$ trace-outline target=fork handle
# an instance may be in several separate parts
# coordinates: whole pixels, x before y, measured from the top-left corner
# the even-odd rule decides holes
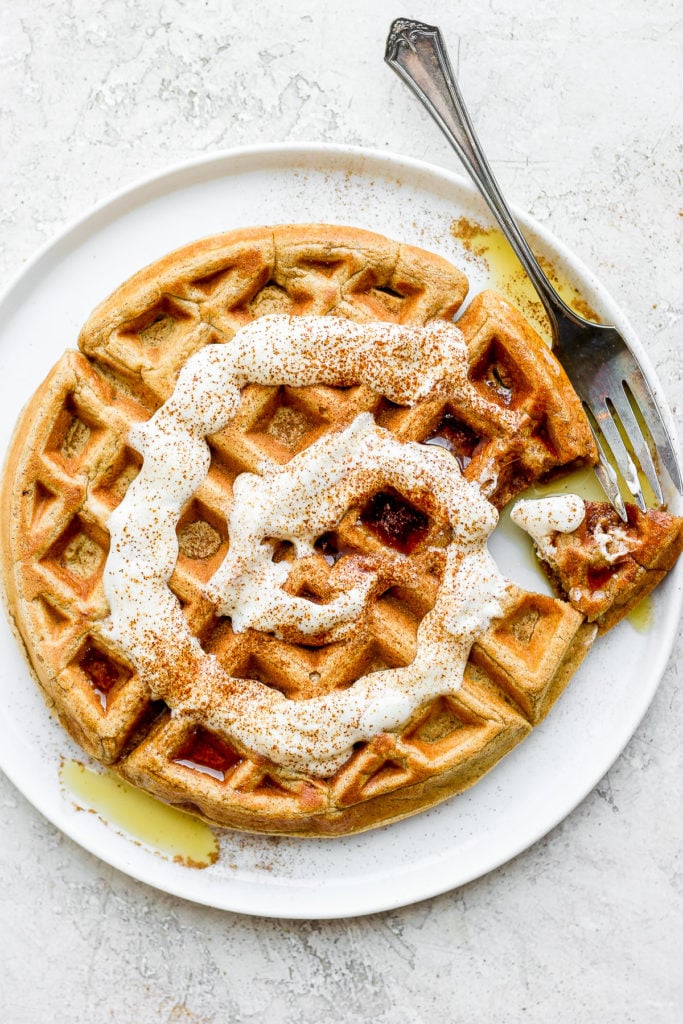
[[[450,64],[447,51],[438,27],[407,19],[396,19],[392,24],[387,41],[385,61],[411,89],[440,127],[487,203],[500,227],[539,295],[550,321],[555,346],[559,336],[558,322],[565,316],[576,322],[581,320],[563,301],[546,277],[515,220],[490,167],[476,134]]]

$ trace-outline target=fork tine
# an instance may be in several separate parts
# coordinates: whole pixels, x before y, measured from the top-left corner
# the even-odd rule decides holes
[[[625,447],[609,408],[603,401],[598,406],[589,406],[599,428],[608,444],[616,463],[627,486],[639,507],[644,513],[647,509],[640,485],[636,468]]]
[[[628,521],[626,510],[620,490],[616,473],[608,459],[598,436],[589,420],[589,425],[598,451],[599,461],[594,467],[594,471],[604,491],[610,502],[624,522]]]
[[[620,419],[624,430],[638,460],[641,468],[651,486],[659,505],[665,503],[655,468],[648,445],[628,400],[626,393],[622,389],[616,388],[614,393],[610,393],[609,399]]]
[[[624,379],[624,384],[628,387],[651,434],[657,449],[657,452],[678,492],[683,494],[683,481],[680,467],[676,453],[676,446],[662,417],[651,391],[647,380],[641,372],[634,372]]]

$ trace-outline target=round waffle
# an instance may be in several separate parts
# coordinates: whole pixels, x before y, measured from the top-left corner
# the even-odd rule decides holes
[[[10,611],[44,691],[67,729],[89,753],[150,792],[221,825],[259,831],[328,836],[364,829],[405,816],[463,789],[482,775],[545,715],[592,641],[595,629],[564,602],[507,587],[502,612],[473,646],[461,688],[423,703],[399,726],[357,743],[349,758],[326,777],[288,768],[237,743],[228,728],[197,707],[180,709],[164,698],[111,634],[103,580],[110,542],[109,522],[143,463],[135,444],[136,431],[168,398],[187,359],[209,344],[228,344],[237,330],[263,314],[324,315],[418,326],[454,317],[468,286],[461,272],[436,256],[357,229],[309,225],[234,232],[188,246],[135,275],[95,310],[79,337],[80,352],[67,352],[29,403],[16,430],[4,476],[3,569]],[[401,442],[428,442],[449,449],[468,478],[499,506],[542,473],[595,455],[580,405],[559,365],[516,310],[494,293],[483,293],[458,321],[468,347],[470,400],[444,394],[402,407],[367,386],[248,384],[234,418],[209,438],[209,472],[177,517],[178,558],[168,583],[191,633],[230,677],[258,682],[297,702],[342,693],[362,677],[412,663],[419,624],[434,606],[442,579],[447,536],[428,499],[386,486],[347,511],[308,557],[296,560],[285,544],[272,557],[292,561],[287,586],[293,594],[323,605],[333,599],[346,558],[371,560],[400,552],[403,574],[377,589],[357,628],[341,636],[288,636],[251,628],[237,632],[206,591],[230,545],[225,513],[238,476],[280,467],[327,435],[344,430],[364,413]]]

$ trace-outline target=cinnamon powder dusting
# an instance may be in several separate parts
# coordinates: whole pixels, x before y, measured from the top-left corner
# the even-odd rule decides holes
[[[249,323],[225,346],[207,346],[186,361],[172,395],[150,420],[134,428],[128,442],[144,456],[142,469],[109,519],[111,543],[103,579],[112,615],[105,630],[124,650],[156,699],[163,699],[175,714],[186,714],[218,740],[203,743],[201,756],[215,758],[217,748],[246,750],[293,770],[327,776],[345,763],[355,744],[400,726],[424,701],[459,688],[472,641],[499,613],[506,586],[484,545],[498,517],[477,487],[462,478],[454,461],[435,447],[401,442],[364,413],[342,431],[321,437],[284,465],[263,467],[262,475],[243,473],[235,479],[227,524],[230,543],[226,557],[205,586],[204,595],[221,615],[229,615],[234,633],[253,629],[300,641],[331,642],[352,634],[375,594],[411,582],[411,565],[405,556],[427,536],[431,519],[448,526],[444,572],[436,602],[418,625],[416,658],[409,665],[382,668],[359,678],[351,688],[293,701],[256,679],[231,677],[200,645],[167,582],[179,549],[202,558],[221,536],[207,523],[194,523],[176,534],[178,518],[208,474],[211,456],[205,437],[226,427],[239,408],[241,390],[249,383],[298,387],[319,384],[345,387],[362,382],[395,404],[410,405],[422,398],[456,396],[482,416],[487,405],[469,379],[466,347],[458,328],[442,320],[417,329],[386,323],[358,324],[335,317],[291,317],[274,314]],[[348,557],[333,567],[340,584],[328,601],[311,600],[284,587],[295,562],[277,558],[278,544],[290,543],[298,560],[315,554],[315,539],[332,530],[346,510],[358,502],[367,502],[360,520],[393,549],[375,557]]]

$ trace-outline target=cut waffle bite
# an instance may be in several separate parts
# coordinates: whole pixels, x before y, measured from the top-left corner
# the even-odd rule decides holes
[[[658,508],[642,513],[634,504],[626,504],[627,522],[623,522],[613,507],[607,502],[583,501],[576,496],[569,496],[579,507],[576,520],[563,525],[563,529],[552,529],[557,523],[548,524],[542,508],[557,499],[534,502],[521,502],[519,511],[513,510],[512,517],[533,536],[540,562],[556,592],[598,626],[601,634],[607,632],[633,610],[664,578],[674,565],[683,550],[683,519]]]
[[[554,358],[515,309],[491,291],[475,298],[458,323],[466,346],[450,321],[465,297],[468,283],[458,270],[434,255],[354,228],[305,225],[234,232],[188,246],[135,275],[95,310],[79,337],[80,352],[66,352],[28,404],[15,433],[4,474],[4,577],[11,615],[41,685],[64,725],[88,753],[155,795],[228,827],[275,833],[331,836],[371,828],[430,806],[474,783],[544,717],[590,646],[597,629],[565,602],[498,583],[461,677],[416,692],[424,697],[386,714],[382,724],[323,758],[288,760],[271,734],[258,741],[254,722],[306,718],[306,708],[346,708],[365,685],[372,694],[416,672],[422,638],[438,636],[443,592],[470,557],[479,565],[487,497],[499,507],[543,473],[596,455],[581,406]],[[322,480],[316,461],[348,441],[360,467],[354,489],[338,510],[321,486],[310,528],[267,533],[245,553],[257,552],[260,585],[250,590],[235,533],[239,508],[255,508],[268,488],[292,502],[299,479]],[[185,449],[192,472],[206,453],[206,466],[165,521],[136,520],[129,508],[159,453],[155,424],[172,423],[168,477]],[[151,539],[135,575],[135,588],[153,595],[178,627],[177,652],[148,615],[148,658],[134,645],[114,582],[118,557]],[[292,373],[255,367],[247,340],[284,324],[308,345]],[[207,388],[196,366],[223,374],[226,356],[239,399],[222,418],[230,387]],[[457,498],[477,509],[473,531],[451,500],[449,478],[461,480],[456,463],[464,470]],[[186,385],[203,416],[201,431],[176,397]],[[176,555],[164,570],[150,564],[166,542],[173,533]],[[254,607],[248,622],[233,594],[241,585]],[[321,332],[339,340],[335,349],[310,341]],[[337,487],[339,459],[323,463]],[[451,348],[455,365],[462,349],[462,375],[448,369]],[[367,370],[352,358],[362,344]]]

